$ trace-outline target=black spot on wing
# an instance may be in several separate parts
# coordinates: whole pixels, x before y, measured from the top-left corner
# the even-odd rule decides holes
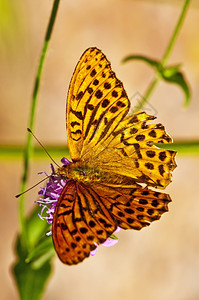
[[[143,141],[145,139],[145,135],[141,134],[138,135],[134,138],[138,141]]]
[[[146,151],[146,155],[150,158],[153,158],[155,155],[155,151],[151,150],[147,150],[149,151]]]
[[[154,165],[151,163],[145,163],[145,167],[150,170],[153,170],[154,169]]]
[[[156,138],[156,134],[155,130],[151,130],[149,133],[149,137],[150,136],[154,138]]]
[[[79,127],[80,123],[76,121],[72,122],[71,123],[71,127],[75,127],[73,126],[78,125]]]
[[[99,84],[99,80],[95,79],[93,82],[93,85],[97,86]]]
[[[77,95],[76,99],[79,100],[81,100],[84,94],[83,91],[80,91]]]
[[[108,99],[104,99],[101,105],[102,105],[103,108],[105,108],[109,105],[110,101]]]
[[[112,92],[112,96],[116,98],[118,97],[118,92],[114,90]]]
[[[79,120],[83,120],[84,118],[81,111],[76,111],[71,108],[70,107],[70,112],[76,116]]]
[[[95,94],[96,98],[99,99],[103,97],[103,92],[101,90],[97,90]]]
[[[104,88],[106,89],[110,89],[111,88],[111,84],[107,82],[104,83]]]
[[[91,94],[93,93],[93,88],[89,87],[90,88],[87,88],[88,93]]]
[[[94,77],[97,73],[95,69],[93,69],[90,74],[91,77]]]
[[[79,129],[75,131],[71,131],[71,133],[76,135],[77,134],[82,134],[82,131]]]

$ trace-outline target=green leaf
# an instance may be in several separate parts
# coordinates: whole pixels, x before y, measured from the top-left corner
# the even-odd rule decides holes
[[[159,63],[158,61],[142,55],[132,55],[125,57],[122,61],[122,63],[124,63],[131,60],[141,60],[156,68],[157,69],[158,69],[160,64]]]
[[[131,55],[129,56],[128,56],[122,60],[123,63],[132,60],[140,60],[145,62],[154,68],[158,75],[167,82],[174,84],[177,84],[183,91],[185,95],[185,99],[184,106],[189,106],[191,94],[189,86],[182,72],[179,71],[181,65],[179,64],[167,67],[163,67],[161,63],[161,62],[158,61],[145,56],[139,55]]]
[[[29,243],[30,249],[36,246],[41,240],[43,238],[47,239],[46,233],[50,231],[50,226],[44,219],[44,221],[40,219],[38,215],[41,211],[41,207],[39,207],[36,203],[36,209],[32,212],[27,221],[27,228]]]
[[[41,299],[42,294],[47,280],[51,272],[51,265],[49,260],[44,263],[41,267],[36,269],[32,267],[32,265],[25,262],[26,254],[28,254],[24,250],[21,244],[21,240],[20,235],[17,240],[17,244],[16,247],[17,251],[18,259],[17,263],[13,266],[13,271],[16,281],[20,295],[20,299],[23,300],[37,300]]]
[[[170,66],[166,68],[162,68],[162,73],[160,74],[166,78],[168,78],[172,76],[176,73],[178,73],[181,65],[179,64],[177,65]]]
[[[51,271],[51,260],[55,253],[52,242],[52,238],[46,236],[46,232],[50,230],[48,222],[42,221],[38,216],[39,211],[40,213],[41,208],[37,207],[31,214],[27,220],[26,224],[28,235],[28,250],[21,241],[21,236],[19,235],[17,239],[16,246],[17,261],[13,267],[13,271],[20,295],[20,299],[25,300],[40,300],[47,280],[50,275]]]
[[[55,253],[54,247],[52,241],[52,237],[50,236],[42,239],[38,245],[30,251],[26,259],[26,262],[32,264],[33,268],[37,268],[42,266],[41,265],[45,263],[45,262],[53,257]]]
[[[118,237],[115,235],[113,234],[109,237],[112,239],[118,240]]]
[[[164,69],[162,73],[161,74],[163,79],[168,82],[176,84],[182,89],[185,95],[185,100],[184,105],[186,108],[189,104],[190,102],[191,92],[190,94],[190,89],[187,82],[186,81],[183,74],[182,73],[177,71],[177,67],[176,69],[174,68],[178,66],[174,66],[174,67],[171,68],[171,67]]]

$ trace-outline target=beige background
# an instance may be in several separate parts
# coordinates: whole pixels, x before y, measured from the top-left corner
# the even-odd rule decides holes
[[[199,216],[198,182],[199,156],[179,156],[177,158],[178,167],[173,174],[173,182],[167,189],[173,200],[170,206],[170,212],[164,215],[161,220],[140,232],[130,231],[122,231],[118,234],[120,243],[110,248],[101,247],[95,256],[74,267],[69,267],[61,264],[56,257],[53,262],[54,268],[43,298],[44,300],[61,299],[78,300],[83,299],[146,300],[195,300],[199,299]],[[66,144],[65,123],[65,100],[69,82],[75,66],[83,51],[90,46],[96,46],[102,49],[112,63],[113,68],[119,78],[123,81],[129,97],[138,92],[142,95],[153,77],[153,71],[142,62],[133,62],[122,65],[120,60],[128,54],[134,53],[145,54],[158,59],[162,57],[176,23],[184,1],[157,1],[103,0],[99,1],[79,0],[62,0],[60,6],[44,69],[37,110],[35,132],[44,145]],[[1,21],[0,52],[0,99],[1,103],[0,116],[0,144],[23,144],[26,139],[26,128],[28,123],[31,94],[44,35],[53,1],[9,0],[12,9],[7,19]],[[158,122],[162,122],[175,140],[199,140],[199,41],[198,37],[199,15],[197,1],[195,1],[189,11],[170,59],[169,63],[181,63],[192,88],[192,101],[187,111],[183,107],[184,97],[180,89],[173,85],[159,84],[150,101],[157,112]],[[18,229],[17,200],[13,197],[19,190],[22,171],[22,161],[11,159],[5,161],[1,159],[1,211],[0,222],[1,234],[0,261],[1,265],[0,280],[1,299],[19,299],[11,273],[11,265],[14,261],[14,243]],[[29,177],[29,187],[38,181],[37,171],[49,170],[49,159],[33,160],[31,164],[31,173]],[[37,188],[27,194],[27,212],[32,208],[37,197]]]

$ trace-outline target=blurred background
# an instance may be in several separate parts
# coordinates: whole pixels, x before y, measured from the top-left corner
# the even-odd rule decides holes
[[[110,248],[100,247],[96,255],[73,267],[64,266],[56,256],[53,261],[53,271],[43,297],[44,300],[61,299],[77,300],[81,299],[148,300],[195,300],[199,299],[199,203],[197,186],[198,182],[199,154],[189,155],[177,155],[178,166],[173,175],[173,181],[166,191],[172,198],[169,213],[163,215],[162,219],[140,232],[132,231],[122,231],[118,234],[119,242],[116,246]],[[81,1],[63,0],[60,5],[43,73],[36,115],[35,134],[44,145],[67,146],[65,127],[65,104],[69,83],[76,64],[85,49],[95,45],[105,53],[118,77],[123,83],[130,98],[137,93],[143,95],[154,76],[153,70],[143,63],[136,61],[121,64],[121,59],[130,54],[140,54],[161,59],[167,46],[185,1],[144,1],[122,0]],[[0,0],[0,132],[0,144],[6,146],[19,145],[23,146],[26,140],[32,91],[40,55],[53,1],[27,0]],[[155,110],[158,121],[165,125],[168,133],[177,141],[190,141],[199,140],[199,41],[198,37],[199,19],[199,2],[193,0],[168,64],[182,63],[182,69],[192,89],[192,98],[188,109],[183,108],[184,96],[179,87],[160,82],[149,102]],[[0,260],[1,266],[0,281],[1,299],[19,299],[11,271],[11,267],[15,260],[14,247],[17,233],[19,229],[18,218],[18,201],[14,196],[19,192],[23,166],[22,157],[7,154],[1,157],[1,206],[0,219],[1,235]],[[42,171],[50,172],[49,157],[39,159],[31,159],[28,187],[41,180],[36,173]],[[37,198],[38,187],[27,194],[27,214],[35,206],[34,202]]]

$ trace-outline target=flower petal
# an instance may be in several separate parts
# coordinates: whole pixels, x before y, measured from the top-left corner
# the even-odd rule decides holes
[[[114,246],[118,241],[118,239],[114,239],[108,238],[102,245],[106,247]]]

